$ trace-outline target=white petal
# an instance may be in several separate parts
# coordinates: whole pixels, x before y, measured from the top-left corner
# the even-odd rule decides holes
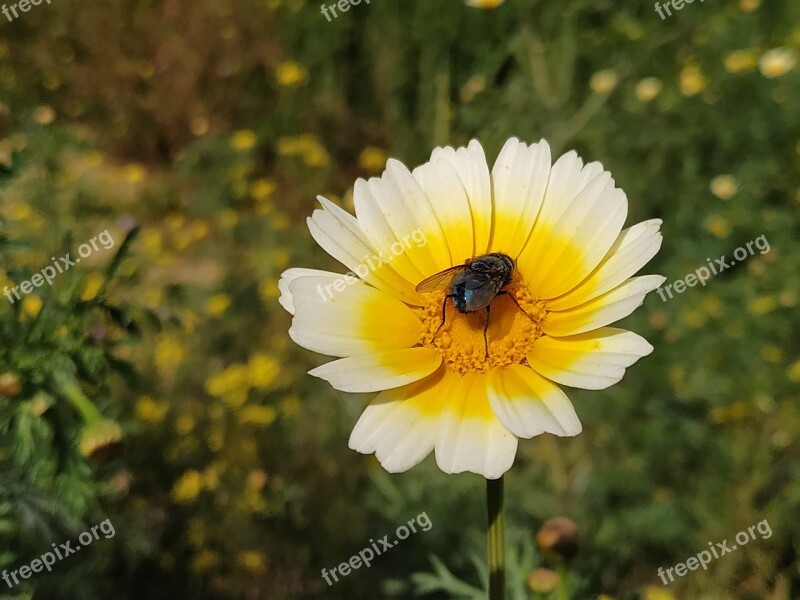
[[[432,152],[431,160],[436,161],[440,159],[447,160],[453,166],[466,190],[470,206],[470,212],[473,224],[473,243],[475,256],[485,254],[488,250],[492,227],[493,215],[491,178],[484,151],[480,143],[473,139],[466,148],[462,146],[456,150],[450,147],[437,148]]]
[[[385,173],[381,178],[373,178],[366,182],[360,179],[356,182],[354,190],[354,202],[359,222],[376,248],[392,258],[392,265],[404,278],[415,284],[430,275],[452,265],[449,249],[445,241],[445,234],[426,194],[405,166],[397,160],[389,159]],[[404,249],[401,240],[410,238],[415,234],[425,241],[419,245],[409,244]],[[400,243],[401,251],[392,251],[393,245]]]
[[[548,307],[552,310],[561,310],[580,305],[616,287],[636,273],[655,256],[661,246],[662,236],[659,230],[662,222],[660,219],[652,219],[638,224],[622,231],[599,266],[578,287],[555,299],[548,302]]]
[[[542,203],[547,186],[551,163],[550,146],[543,140],[529,147],[515,138],[510,138],[502,149],[492,170],[492,178],[494,194],[494,228],[490,250],[503,252],[515,258],[520,254],[531,233]]]
[[[289,335],[299,345],[310,350],[332,356],[350,356],[380,350],[407,348],[418,342],[423,326],[409,307],[388,295],[365,284],[355,278],[348,278],[332,273],[322,273],[318,275],[303,275],[293,271],[291,280],[283,284],[287,290],[283,301],[295,310]]]
[[[380,391],[405,385],[419,380],[434,372],[440,366],[442,359],[441,354],[436,349],[425,347],[411,348],[373,352],[366,355],[344,358],[327,363],[310,371],[309,374],[326,380],[335,388],[342,391],[355,393]]]
[[[497,369],[491,373],[488,384],[488,393],[492,408],[502,423],[509,431],[522,438],[529,438],[544,433],[550,433],[560,436],[574,436],[582,432],[582,426],[569,399],[559,387],[546,380],[528,367],[520,365],[513,365],[504,369]]]
[[[301,268],[291,268],[282,273],[281,277],[278,283],[278,287],[281,294],[279,298],[279,302],[284,309],[294,316],[295,311],[292,294],[290,290],[290,283],[300,277],[314,276],[330,278],[331,277],[341,277],[337,275],[326,271]]]
[[[324,208],[313,211],[312,216],[307,219],[309,230],[315,241],[329,254],[367,282],[403,301],[417,306],[424,303],[420,295],[416,293],[412,284],[393,269],[390,264],[394,257],[378,250],[370,240],[355,217],[320,195],[318,199]]]
[[[631,278],[613,290],[589,302],[574,308],[562,311],[549,312],[543,326],[543,331],[548,335],[560,337],[578,334],[606,326],[627,316],[643,303],[646,294],[654,290],[666,280],[664,276],[652,275]]]
[[[488,479],[497,479],[510,468],[514,461],[517,447],[517,438],[504,427],[493,413],[489,405],[483,376],[470,374],[462,376],[451,375],[458,378],[455,389],[448,399],[439,422],[435,447],[436,460],[440,469],[446,473],[470,472],[479,474]]]
[[[544,336],[536,340],[527,357],[529,363],[534,370],[545,377],[560,384],[578,388],[597,390],[606,388],[620,381],[625,373],[625,369],[653,351],[653,347],[642,337],[632,332],[614,328],[602,328],[595,331],[568,337],[558,338]]]
[[[540,298],[554,298],[573,288],[586,278],[605,256],[619,234],[627,214],[627,200],[623,191],[614,187],[613,181],[607,172],[603,172],[590,181],[563,212],[556,223],[549,226],[543,221],[538,221],[531,242],[520,261],[520,268],[527,282]]]
[[[429,199],[446,236],[445,240],[449,249],[449,254],[454,264],[459,264],[474,256],[473,233],[473,223],[466,191],[453,166],[445,159],[427,162],[416,168],[412,173]]]
[[[440,369],[437,373],[416,383],[382,392],[371,402],[359,419],[350,436],[349,447],[354,450],[366,454],[374,453],[384,469],[393,473],[406,471],[420,462],[433,450],[439,416],[451,386],[442,385],[444,369]]]

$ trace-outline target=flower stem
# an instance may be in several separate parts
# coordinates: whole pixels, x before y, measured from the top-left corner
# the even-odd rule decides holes
[[[505,600],[505,538],[504,531],[505,527],[504,508],[504,482],[502,476],[496,480],[487,479],[487,498],[488,516],[487,539],[489,578],[489,600]]]

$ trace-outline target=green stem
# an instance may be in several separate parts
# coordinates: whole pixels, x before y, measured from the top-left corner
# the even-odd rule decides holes
[[[502,476],[494,480],[487,479],[487,495],[488,517],[487,539],[489,578],[489,600],[505,600],[505,550],[504,485]]]
[[[568,600],[567,593],[567,570],[562,560],[557,568],[558,578],[557,596],[557,600]]]

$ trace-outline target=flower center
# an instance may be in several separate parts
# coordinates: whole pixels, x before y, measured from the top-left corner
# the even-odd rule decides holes
[[[528,352],[535,341],[543,335],[542,326],[547,314],[544,301],[536,299],[523,282],[513,282],[505,289],[508,293],[496,297],[490,305],[489,324],[486,333],[487,344],[484,340],[484,330],[488,313],[484,310],[461,314],[448,298],[445,304],[445,320],[442,326],[442,305],[447,291],[429,293],[429,302],[426,306],[416,309],[423,325],[423,332],[417,345],[436,348],[442,355],[443,361],[447,368],[460,374],[486,372],[494,368],[524,363]],[[509,295],[513,297],[525,312],[520,309]]]

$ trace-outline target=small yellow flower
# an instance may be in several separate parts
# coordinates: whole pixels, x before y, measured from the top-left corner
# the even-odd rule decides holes
[[[606,69],[595,73],[590,80],[590,87],[592,91],[598,94],[607,94],[614,90],[618,82],[618,77],[614,70]]]
[[[636,86],[635,92],[638,99],[642,102],[649,102],[656,98],[660,94],[663,84],[659,79],[654,77],[648,77],[639,81]]]
[[[302,158],[308,166],[315,167],[323,167],[328,165],[330,161],[330,157],[322,144],[316,137],[310,134],[303,134],[303,135],[292,137],[284,137],[279,139],[277,145],[277,151],[280,156],[298,156]]]
[[[751,314],[758,315],[762,315],[772,311],[778,306],[774,296],[760,296],[760,297],[752,301],[748,305],[748,310]]]
[[[192,416],[187,414],[183,414],[178,417],[175,424],[175,428],[177,432],[181,435],[185,435],[189,433],[194,429],[195,425],[195,420]]]
[[[262,178],[253,182],[250,187],[250,194],[255,200],[260,202],[268,199],[273,193],[276,186],[274,180],[267,178]]]
[[[151,258],[159,257],[163,250],[163,245],[161,233],[156,230],[144,230],[141,235],[141,241],[145,253]]]
[[[275,380],[279,372],[279,363],[272,357],[262,353],[258,353],[251,356],[248,365],[248,370],[250,385],[257,389],[268,389]]]
[[[800,359],[796,360],[787,370],[787,375],[790,380],[794,382],[800,382]]]
[[[229,296],[225,294],[216,294],[208,299],[205,306],[206,314],[213,316],[218,316],[225,312],[229,306],[231,301]]]
[[[238,130],[233,135],[231,139],[231,144],[234,149],[241,152],[247,151],[255,147],[258,140],[256,134],[250,130]]]
[[[763,76],[769,78],[775,78],[783,75],[794,68],[796,64],[796,56],[794,52],[786,48],[781,47],[769,50],[762,55],[759,61],[759,68]]]
[[[276,71],[276,79],[281,86],[288,87],[293,87],[298,86],[306,82],[308,77],[308,72],[304,66],[294,61],[287,61],[280,64]]]
[[[34,212],[30,205],[22,202],[14,202],[10,204],[8,212],[8,217],[12,220],[23,222],[28,222],[34,214]]]
[[[263,572],[265,564],[263,556],[259,553],[255,551],[243,551],[238,556],[238,561],[246,570],[254,574]]]
[[[185,357],[186,351],[185,347],[182,342],[172,337],[163,337],[157,342],[154,353],[154,360],[159,367],[164,367],[168,368],[176,366],[182,362]]]
[[[173,500],[179,504],[188,504],[194,501],[199,495],[203,488],[203,476],[198,470],[189,470],[182,475],[174,484],[171,493]]]
[[[277,282],[271,279],[270,280],[263,281],[259,287],[259,292],[262,298],[267,302],[277,299],[280,293]]]
[[[727,200],[737,193],[739,186],[735,177],[726,173],[725,175],[720,175],[712,179],[710,186],[711,193],[720,199]]]
[[[668,592],[662,589],[653,586],[649,586],[645,591],[644,600],[675,600],[674,596]]]
[[[104,283],[104,277],[98,273],[92,273],[86,278],[80,300],[87,301],[94,299]]]
[[[684,67],[680,73],[679,82],[679,86],[683,95],[688,96],[693,96],[704,90],[707,84],[706,78],[698,66],[690,64]]]
[[[712,214],[706,218],[704,225],[707,230],[717,237],[721,239],[728,237],[731,231],[731,227],[728,221],[720,215]]]
[[[386,152],[382,149],[375,146],[367,146],[360,154],[358,158],[359,167],[366,172],[376,174],[381,172],[385,167],[387,160]]]
[[[35,294],[24,297],[22,304],[22,312],[26,315],[33,318],[37,316],[41,310],[43,303],[40,297]]]
[[[740,0],[739,3],[740,11],[747,13],[751,13],[758,9],[761,3],[761,0]]]
[[[764,362],[775,364],[779,364],[782,360],[783,356],[783,352],[779,347],[772,345],[766,345],[761,348],[760,352],[760,356]]]
[[[148,423],[155,424],[162,422],[169,408],[166,404],[157,402],[150,396],[145,395],[138,398],[135,408],[137,418]]]
[[[125,166],[123,170],[123,178],[131,184],[137,184],[142,182],[145,178],[147,174],[146,170],[139,164],[132,163]]]
[[[40,105],[33,110],[33,119],[39,124],[44,126],[52,124],[55,120],[56,114],[52,107],[45,105]]]
[[[240,423],[244,424],[261,425],[263,426],[272,424],[277,417],[277,411],[272,407],[253,405],[249,405],[242,408],[237,415]]]
[[[758,58],[755,52],[751,50],[737,50],[730,53],[725,57],[724,62],[725,69],[730,73],[739,73],[754,68],[758,63]]]

